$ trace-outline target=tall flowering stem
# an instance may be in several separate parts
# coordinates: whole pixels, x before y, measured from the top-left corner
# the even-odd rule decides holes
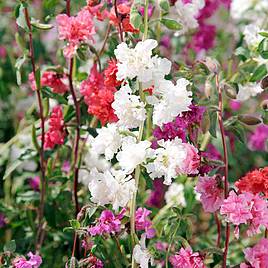
[[[41,177],[41,185],[40,202],[38,214],[38,226],[36,246],[36,250],[39,250],[41,246],[39,239],[41,239],[42,235],[43,224],[42,224],[44,213],[45,197],[46,191],[45,164],[44,152],[45,134],[45,120],[43,112],[43,106],[42,102],[41,89],[37,87],[36,94],[37,94],[37,98],[39,109],[39,113],[41,124],[41,146],[39,150],[40,157]],[[32,32],[32,28],[31,24],[28,9],[26,5],[24,8],[24,14],[27,25],[29,32],[28,31],[29,37],[29,42],[30,56],[32,68],[35,80],[37,80],[37,71],[35,63],[35,57],[33,43]]]
[[[75,204],[75,214],[76,216],[79,212],[78,194],[77,196],[78,189],[78,184],[79,164],[79,160],[78,162],[79,155],[79,151],[80,131],[81,117],[79,103],[77,100],[75,92],[73,85],[73,76],[74,60],[75,59],[71,58],[69,64],[69,74],[68,76],[70,91],[74,102],[76,119],[76,135],[74,144],[73,159],[74,174],[73,183],[73,196]],[[74,237],[72,253],[72,257],[74,257],[75,253],[75,249],[77,248],[77,234],[75,233]],[[66,0],[66,13],[69,17],[71,15],[70,4],[70,0]]]
[[[116,17],[118,21],[118,25],[120,40],[122,42],[124,41],[122,28],[121,19],[121,18],[118,13],[117,2],[117,0],[114,0],[114,8]]]
[[[223,148],[224,156],[224,193],[226,199],[228,196],[229,189],[228,176],[228,158],[227,145],[225,137],[223,121],[223,107],[222,90],[219,83],[219,77],[217,73],[216,76],[216,85],[218,92],[219,97],[218,104],[218,110],[219,116],[218,114],[218,119],[221,135]],[[227,221],[226,225],[225,236],[225,245],[223,259],[223,263],[222,267],[225,268],[227,267],[227,258],[229,245],[230,235],[230,225]]]

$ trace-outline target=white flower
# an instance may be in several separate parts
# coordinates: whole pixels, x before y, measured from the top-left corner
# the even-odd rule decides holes
[[[157,41],[152,39],[147,40],[138,42],[135,48],[129,48],[126,43],[119,44],[115,50],[115,55],[118,61],[117,66],[118,67],[117,78],[120,81],[126,79],[133,79],[137,77],[138,81],[144,83],[143,88],[149,87],[156,84],[159,80],[164,79],[165,75],[169,74],[171,67],[171,62],[167,59],[156,56],[152,56],[152,51],[157,45]]]
[[[242,86],[242,84],[239,88],[239,91],[236,99],[240,101],[245,101],[249,99],[251,97],[253,97],[262,92],[263,90],[260,86],[259,84],[255,83],[249,83],[247,84]]]
[[[152,256],[147,249],[145,243],[146,235],[144,234],[142,234],[140,242],[140,244],[135,245],[134,249],[133,250],[133,256],[136,262],[137,263],[139,264],[141,268],[148,268],[149,260],[152,264],[153,260],[153,258]]]
[[[107,127],[103,127],[99,129],[97,129],[98,135],[92,142],[91,144],[92,148],[92,151],[96,152],[98,154],[104,154],[107,161],[112,159],[114,155],[118,150],[121,145],[121,138],[117,124],[113,123],[112,124],[108,124]]]
[[[191,95],[193,94],[189,91],[187,91],[187,85],[191,84],[187,79],[182,78],[177,81],[176,85],[173,84],[172,81],[167,80],[163,80],[160,82],[159,87],[155,89],[155,95],[151,98],[147,98],[147,101],[154,105],[153,118],[153,123],[159,126],[165,123],[171,122],[182,112],[190,110],[189,107],[192,100]]]
[[[166,193],[165,194],[165,199],[167,204],[172,203],[177,204],[175,205],[180,205],[184,207],[186,206],[186,201],[184,195],[184,188],[183,184],[178,184],[180,183],[173,182],[169,187]]]
[[[147,150],[151,145],[152,144],[148,141],[141,141],[137,143],[135,138],[133,137],[125,137],[122,144],[122,150],[118,153],[116,157],[119,162],[120,167],[121,167],[126,174],[131,174],[138,165],[143,163],[146,159],[147,154]]]
[[[114,95],[114,102],[112,103],[112,107],[119,120],[118,125],[128,128],[135,128],[139,126],[146,118],[146,115],[145,104],[141,101],[139,96],[133,95],[131,93],[132,89],[128,86],[130,85],[126,85],[121,87],[119,91],[117,91]]]
[[[151,158],[154,159],[153,162],[149,162],[146,166],[147,171],[152,179],[157,178],[164,176],[164,184],[170,185],[173,177],[174,179],[179,173],[180,167],[185,159],[187,154],[185,148],[182,143],[181,138],[180,140],[177,136],[174,140],[170,140],[166,141],[162,140],[158,141],[158,143],[161,147],[155,150],[151,150]]]
[[[181,24],[182,24],[183,28],[179,33],[181,34],[186,32],[192,29],[194,29],[198,27],[198,22],[196,18],[198,16],[199,10],[203,8],[205,5],[205,1],[203,0],[194,0],[190,3],[186,3],[186,4],[181,0],[177,0],[175,4],[175,7],[178,14],[178,19]]]
[[[262,30],[257,26],[253,24],[248,24],[250,25],[246,25],[244,31],[243,30],[244,38],[246,42],[249,47],[254,47],[258,46],[260,42],[261,42],[264,37],[258,34],[263,31],[265,30]]]
[[[136,190],[134,178],[133,180],[130,175],[128,176],[119,170],[119,171],[112,169],[103,173],[98,172],[96,168],[93,168],[89,175],[89,182],[88,187],[91,194],[91,201],[99,205],[103,205],[112,204],[114,210],[118,210],[120,206],[121,207],[125,207],[131,198],[133,194]]]

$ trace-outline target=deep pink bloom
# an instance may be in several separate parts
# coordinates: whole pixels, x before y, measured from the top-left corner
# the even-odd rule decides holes
[[[146,209],[147,208],[141,208],[141,207],[137,209],[135,215],[135,224],[136,230],[140,231],[143,230],[145,231],[146,235],[147,238],[151,238],[155,236],[155,230],[152,226],[152,223],[150,219],[149,218],[150,213],[151,215],[151,211]]]
[[[66,173],[69,173],[71,168],[70,162],[66,160],[63,162],[63,164],[61,170]]]
[[[268,132],[268,125],[263,124],[258,126],[257,126],[253,134],[251,136],[250,134],[248,145],[251,150],[256,151],[263,151],[267,150]]]
[[[196,191],[197,192],[201,194],[200,198],[203,208],[206,212],[210,212],[212,213],[219,209],[223,202],[224,198],[224,190],[221,184],[222,180],[215,176],[212,177],[206,176],[202,177],[199,177],[199,179],[195,189]]]
[[[154,207],[161,208],[162,204],[163,206],[165,191],[165,187],[167,187],[163,184],[163,180],[161,179],[155,179],[153,182],[153,188],[147,201],[146,202],[147,205],[151,207]]]
[[[154,10],[154,6],[151,4],[149,4],[148,9],[148,13],[149,19],[153,14]],[[139,8],[139,12],[140,12],[143,17],[144,15],[144,8],[145,10],[144,6],[142,6]]]
[[[4,46],[0,46],[0,58],[5,59],[7,55],[7,52],[5,47]]]
[[[108,17],[109,13],[107,9],[107,8],[104,7],[104,3],[102,3],[97,0],[88,0],[87,2],[87,6],[84,8],[89,11],[92,16],[96,17],[99,21],[103,21],[104,20]]]
[[[240,101],[235,100],[231,99],[229,102],[229,104],[230,108],[234,111],[238,111],[241,107],[242,105]]]
[[[166,48],[169,49],[171,46],[171,39],[169,35],[165,35],[161,38],[160,42],[160,46],[161,45]]]
[[[3,228],[6,224],[6,219],[4,214],[2,213],[0,213],[0,228]]]
[[[42,259],[39,255],[35,255],[31,252],[30,251],[27,255],[29,258],[29,260],[27,260],[23,257],[20,257],[14,260],[14,264],[13,262],[15,268],[37,268],[41,265],[42,261]]]
[[[93,36],[95,33],[95,28],[93,20],[93,16],[85,9],[78,12],[77,16],[73,16],[69,17],[65,14],[61,14],[56,17],[56,21],[58,25],[59,37],[60,40],[66,40],[67,44],[64,49],[64,53],[65,57],[69,58],[73,57],[77,49],[82,42],[93,41]]]
[[[203,257],[197,252],[193,252],[190,246],[186,248],[181,248],[179,252],[169,258],[170,263],[171,263],[174,268],[206,268],[206,267],[203,262]]]
[[[40,189],[40,178],[39,176],[35,176],[35,177],[29,179],[29,184],[31,188],[35,191],[39,191]]]
[[[103,75],[97,71],[97,67],[98,66],[94,65],[91,70],[89,75],[87,79],[82,82],[81,85],[80,91],[84,98],[85,103],[88,105],[88,113],[95,115],[101,122],[103,126],[107,123],[116,122],[118,119],[114,112],[114,111],[111,105],[114,100],[114,94],[116,91],[116,87],[109,85],[105,85]]]
[[[104,210],[101,214],[100,218],[98,220],[96,225],[89,228],[88,230],[91,236],[102,235],[107,234],[111,234],[117,233],[121,231],[121,220],[123,217],[126,210],[124,208],[119,214],[115,216],[112,211],[108,210]]]
[[[156,241],[155,248],[159,251],[163,251],[163,252],[167,251],[169,244],[165,242],[158,241],[157,243]]]
[[[61,106],[58,105],[53,108],[49,121],[49,129],[45,134],[45,143],[44,145],[45,149],[53,149],[56,144],[60,145],[64,143],[65,133],[63,127],[64,129],[64,123],[62,110]]]
[[[198,150],[192,145],[188,143],[183,143],[185,149],[187,153],[186,158],[183,162],[180,168],[179,172],[183,174],[186,174],[193,175],[198,173],[198,169],[200,165],[200,155],[198,154]]]
[[[118,81],[116,78],[116,75],[118,71],[117,62],[115,59],[112,59],[108,61],[108,66],[104,71],[105,78],[104,82],[105,86],[109,86],[116,87],[121,85],[122,81]]]
[[[253,268],[264,268],[268,267],[268,239],[262,238],[258,243],[258,244],[251,248],[246,248],[244,251],[245,257],[247,261],[251,264]],[[240,268],[244,268],[251,267],[246,264],[242,264],[241,263]]]

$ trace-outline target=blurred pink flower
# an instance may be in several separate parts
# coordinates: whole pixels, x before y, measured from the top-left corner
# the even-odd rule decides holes
[[[255,130],[251,136],[250,134],[248,145],[251,150],[256,151],[263,151],[267,150],[268,132],[268,125],[263,124],[258,126],[257,126]]]
[[[210,212],[212,213],[219,209],[223,202],[224,198],[224,190],[221,184],[222,181],[215,176],[212,177],[206,176],[202,177],[199,177],[199,179],[195,189],[196,191],[197,192],[201,194],[200,198],[203,208],[206,212]]]
[[[40,178],[39,176],[35,176],[35,177],[29,179],[29,184],[31,188],[35,191],[39,191],[40,189]]]
[[[141,207],[136,210],[135,219],[135,226],[137,231],[145,230],[145,233],[147,238],[151,238],[155,236],[155,230],[152,226],[152,223],[150,219],[149,218],[150,213],[151,215],[151,211],[146,209],[147,208],[141,208]]]
[[[41,264],[42,263],[42,259],[39,255],[35,255],[31,252],[30,251],[27,255],[29,258],[29,260],[27,260],[23,257],[16,258],[13,263],[15,268],[38,268]]]

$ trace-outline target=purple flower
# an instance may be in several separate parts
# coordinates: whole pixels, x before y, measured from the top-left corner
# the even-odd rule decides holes
[[[156,179],[153,181],[153,185],[154,189],[152,190],[148,199],[146,202],[147,205],[151,207],[154,207],[161,208],[161,207],[163,204],[165,191],[165,187],[162,181],[162,179]]]
[[[69,173],[71,168],[70,163],[69,161],[64,161],[61,169],[63,171],[61,172]]]
[[[160,42],[160,46],[161,45],[166,48],[169,49],[171,46],[171,40],[169,36],[170,35],[165,35],[161,38]]]
[[[35,177],[29,179],[29,186],[35,191],[39,191],[40,189],[40,178],[39,176],[35,176]]]
[[[156,229],[152,228],[152,223],[149,218],[149,216],[151,213],[151,211],[146,209],[147,208],[141,208],[141,207],[137,209],[135,215],[135,226],[137,231],[145,230],[145,233],[147,238],[151,238],[155,236],[155,230]]]
[[[148,9],[148,16],[149,18],[153,15],[154,7],[152,4],[149,4]],[[140,12],[143,17],[144,15],[144,8],[142,5],[139,9],[139,13]]]
[[[238,111],[241,107],[241,105],[242,105],[240,101],[234,100],[230,100],[229,104],[230,108],[234,111]]]
[[[95,226],[89,227],[88,232],[89,230],[90,235],[93,236],[107,234],[116,233],[121,231],[121,220],[123,217],[126,210],[127,209],[123,209],[116,217],[111,210],[104,210],[101,214],[100,218],[99,218],[97,223]]]
[[[2,213],[0,213],[0,228],[3,228],[6,224],[6,219],[4,214]]]
[[[257,126],[254,132],[249,138],[248,146],[251,150],[256,151],[266,151],[267,149],[267,143],[266,145],[268,138],[268,126],[263,124],[258,126]]]
[[[17,268],[37,268],[41,265],[42,261],[42,259],[39,255],[35,255],[31,252],[30,252],[26,255],[30,258],[27,261],[25,257],[20,257],[15,259],[14,262],[14,267]]]

